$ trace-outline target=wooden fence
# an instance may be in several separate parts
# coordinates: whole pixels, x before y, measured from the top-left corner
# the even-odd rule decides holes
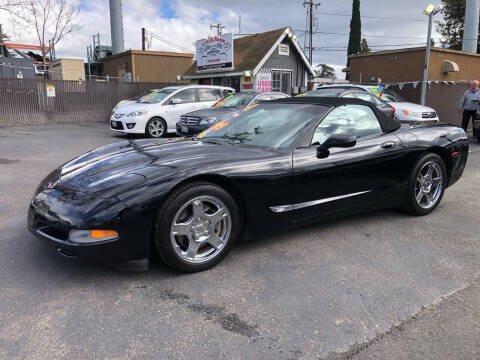
[[[161,88],[176,84],[160,83],[125,83],[113,81],[108,82],[82,81],[56,81],[31,79],[0,79],[0,127],[6,127],[37,124],[84,123],[107,121],[114,107],[118,101],[136,96],[145,91],[156,88]]]

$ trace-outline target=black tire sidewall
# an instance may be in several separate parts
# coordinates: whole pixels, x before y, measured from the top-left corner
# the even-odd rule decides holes
[[[163,207],[158,212],[154,228],[154,239],[159,255],[163,262],[175,270],[183,272],[196,272],[206,270],[218,264],[228,253],[235,243],[239,236],[241,223],[239,211],[236,203],[232,196],[222,188],[214,184],[208,183],[194,183],[182,187],[173,192],[166,200]],[[219,199],[227,206],[231,216],[231,232],[227,243],[218,255],[209,261],[199,264],[193,264],[186,262],[177,255],[171,243],[170,234],[171,225],[177,210],[188,201],[194,198],[203,195],[208,195],[213,196]]]
[[[408,211],[412,214],[421,216],[430,214],[434,210],[435,210],[442,200],[447,182],[447,174],[445,164],[442,158],[438,155],[434,153],[426,153],[419,158],[416,162],[409,179],[407,192],[406,207]],[[442,191],[439,198],[434,206],[428,209],[425,209],[419,206],[415,198],[415,192],[416,180],[419,172],[423,166],[427,161],[435,161],[439,165],[442,172],[443,182]]]
[[[150,119],[149,119],[145,127],[145,131],[146,135],[152,138],[161,138],[166,136],[167,131],[167,127],[166,123],[162,118],[158,117],[154,117]],[[164,128],[164,130],[161,136],[157,137],[154,136],[150,134],[149,130],[149,126],[152,121],[154,121],[155,120],[159,120],[162,124]]]

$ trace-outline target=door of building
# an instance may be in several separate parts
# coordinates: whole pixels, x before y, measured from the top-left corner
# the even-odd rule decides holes
[[[275,92],[281,92],[291,96],[292,73],[293,72],[290,70],[272,70],[272,91]]]

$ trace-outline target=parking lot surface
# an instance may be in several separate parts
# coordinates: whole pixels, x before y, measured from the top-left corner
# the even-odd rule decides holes
[[[155,260],[148,271],[139,273],[123,273],[104,266],[65,259],[58,256],[55,250],[30,235],[26,228],[26,213],[30,199],[40,180],[53,169],[72,158],[96,147],[125,139],[122,135],[113,134],[104,123],[86,126],[58,126],[0,129],[0,337],[0,359],[314,359],[362,356],[362,352],[354,349],[367,348],[363,358],[404,358],[381,350],[382,343],[395,340],[396,325],[409,330],[402,334],[412,342],[427,331],[422,324],[432,323],[427,329],[438,329],[439,322],[448,327],[451,318],[455,318],[455,306],[474,317],[480,315],[472,311],[468,295],[477,299],[479,294],[469,290],[480,272],[480,146],[472,139],[470,156],[463,178],[447,191],[438,209],[427,217],[414,217],[392,210],[357,215],[239,244],[222,263],[211,270],[195,274],[176,274]],[[447,306],[445,318],[432,319],[424,311]],[[470,347],[476,342],[471,332],[464,331]],[[386,349],[398,349],[398,355],[407,348],[392,343]],[[432,354],[425,350],[424,360]],[[465,321],[467,328],[473,322]]]

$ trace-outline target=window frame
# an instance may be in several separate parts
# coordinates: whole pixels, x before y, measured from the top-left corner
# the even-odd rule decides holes
[[[312,143],[315,132],[317,128],[321,123],[331,112],[340,107],[341,106],[332,106],[332,108],[326,113],[324,115],[312,128],[310,132],[306,138],[306,141],[302,143],[300,147],[304,148],[305,147],[317,147],[322,145],[313,145]],[[344,104],[343,106],[364,106],[370,109],[373,113],[378,123],[380,128],[380,132],[375,134],[368,135],[356,138],[358,143],[360,141],[368,140],[376,137],[383,136],[385,133],[382,128],[379,120],[375,110],[371,107],[367,105],[353,104]]]
[[[182,88],[184,89],[180,89],[169,97],[166,103],[163,104],[165,105],[172,105],[191,104],[196,103],[198,102],[197,93],[195,88]],[[186,90],[193,90],[194,92],[194,96],[195,100],[192,102],[187,102],[189,103],[182,102],[179,104],[172,104],[171,101],[173,99],[179,94],[184,91],[188,91]]]

